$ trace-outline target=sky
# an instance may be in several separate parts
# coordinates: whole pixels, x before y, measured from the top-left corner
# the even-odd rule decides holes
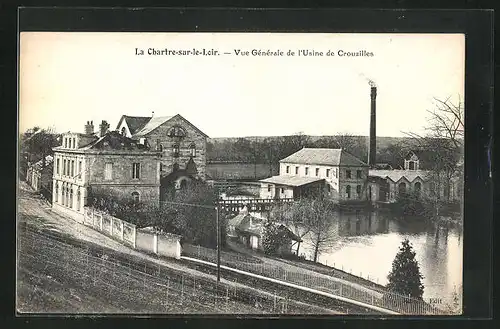
[[[83,132],[86,121],[93,120],[96,127],[104,119],[115,129],[121,115],[145,116],[167,116],[180,114],[211,137],[231,137],[288,135],[300,132],[311,135],[331,135],[342,133],[369,135],[370,113],[370,79],[377,84],[377,135],[398,137],[410,132],[422,134],[427,125],[428,111],[436,107],[434,98],[443,99],[450,97],[453,103],[464,97],[465,37],[461,34],[381,34],[251,33],[143,33],[23,32],[20,37],[19,106],[19,132],[37,126],[52,127],[58,132]],[[216,49],[220,56],[147,55],[149,47],[159,50]],[[268,50],[295,51],[295,56],[249,56],[234,55],[237,51]],[[338,50],[346,52],[370,51],[374,56],[339,56]],[[323,56],[298,56],[299,49],[323,52]],[[146,55],[136,55],[136,48],[143,49]],[[336,56],[325,56],[330,49]]]

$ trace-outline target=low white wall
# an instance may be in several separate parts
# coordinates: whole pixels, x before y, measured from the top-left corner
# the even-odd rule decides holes
[[[157,240],[158,245],[157,250],[159,255],[173,258],[180,259],[181,255],[181,251],[180,236],[170,234],[160,233],[158,236],[158,242]]]
[[[135,225],[102,212],[86,206],[80,222],[95,229],[122,242],[127,244],[136,249],[154,253],[162,256],[180,259],[181,255],[181,246],[180,242],[181,236],[167,233],[156,232],[150,229],[137,229]]]

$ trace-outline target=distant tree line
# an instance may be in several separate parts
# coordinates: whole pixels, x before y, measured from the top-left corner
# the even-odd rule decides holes
[[[315,148],[341,148],[360,159],[366,162],[368,155],[368,137],[364,136],[357,136],[346,133],[332,136],[326,136],[316,137],[305,135],[301,133],[288,136],[231,138],[223,139],[212,139],[207,142],[207,160],[210,162],[234,162],[268,164],[276,165],[282,159],[298,151],[304,147]],[[387,164],[396,169],[401,169],[404,164],[404,157],[416,144],[410,137],[405,138],[396,138],[392,139],[388,138],[389,142],[385,141],[378,144],[377,151],[377,162]]]
[[[353,136],[348,134],[344,134],[333,136],[327,136],[316,138],[300,133],[287,136],[259,137],[251,137],[219,140],[215,139],[207,141],[207,160],[215,162],[233,162],[256,163],[276,163],[280,160],[296,152],[304,147],[319,148],[342,148],[361,159],[366,159],[368,152],[365,138],[361,136]]]

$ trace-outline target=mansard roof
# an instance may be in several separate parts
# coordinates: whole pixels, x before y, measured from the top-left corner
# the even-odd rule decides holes
[[[281,160],[282,163],[289,163],[313,165],[321,165],[344,166],[360,166],[367,167],[368,165],[353,155],[348,153],[342,149],[314,148],[304,148]]]

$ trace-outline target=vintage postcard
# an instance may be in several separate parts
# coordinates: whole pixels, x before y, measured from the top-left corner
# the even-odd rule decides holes
[[[128,314],[367,315],[462,315],[465,36],[461,34],[201,33],[77,32],[20,32],[19,51],[19,165],[16,310],[21,314]]]

